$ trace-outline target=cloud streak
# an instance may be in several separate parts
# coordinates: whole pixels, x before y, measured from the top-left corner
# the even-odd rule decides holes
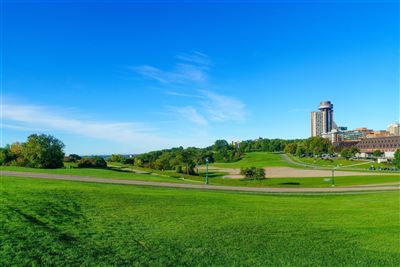
[[[159,143],[165,141],[156,134],[154,129],[140,123],[114,122],[108,122],[89,120],[84,120],[77,118],[73,118],[60,115],[62,112],[47,107],[31,105],[11,104],[4,104],[3,107],[2,119],[6,122],[1,124],[3,128],[11,128],[21,130],[41,129],[46,131],[53,130],[58,130],[71,133],[98,139],[107,140],[127,144],[140,141]],[[11,124],[7,122],[13,122]]]
[[[197,52],[176,55],[178,61],[175,65],[175,69],[171,71],[164,70],[151,66],[147,65],[131,68],[137,73],[147,78],[158,82],[166,87],[165,94],[172,96],[194,98],[190,101],[190,105],[178,106],[169,109],[178,117],[199,126],[204,126],[209,125],[213,122],[241,122],[245,120],[246,116],[245,106],[240,99],[214,92],[210,90],[199,90],[199,88],[210,87],[210,85],[205,83],[208,79],[207,72],[212,64],[210,58],[205,54]],[[185,86],[185,93],[175,89],[183,86]]]

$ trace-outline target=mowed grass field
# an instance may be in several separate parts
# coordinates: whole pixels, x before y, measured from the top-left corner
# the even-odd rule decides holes
[[[400,251],[399,192],[341,195],[263,195],[114,185],[21,178],[0,177],[0,266],[31,266],[35,265],[68,266],[105,266],[114,265],[145,266],[337,266],[400,266]]]
[[[139,174],[128,171],[123,171],[113,168],[107,169],[77,168],[65,169],[67,168],[55,169],[41,169],[7,166],[0,166],[0,170],[10,171],[42,173],[57,174],[79,176],[84,176],[102,178],[121,179],[147,181],[160,182],[185,183],[204,183],[205,179],[205,171],[200,171],[198,176],[182,175],[186,179],[180,179],[177,173],[168,171],[149,174]],[[331,186],[331,182],[325,179],[330,179],[330,176],[325,177],[303,178],[277,178],[261,180],[231,179],[222,177],[228,173],[214,171],[209,172],[209,184],[214,185],[244,186],[259,187],[267,186],[270,187],[327,187]],[[338,187],[343,186],[362,185],[400,182],[400,176],[396,174],[384,176],[359,176],[335,177],[335,183]]]
[[[282,155],[278,153],[260,152],[252,152],[250,153],[246,153],[244,157],[240,160],[236,162],[228,163],[214,163],[210,165],[212,166],[224,168],[232,168],[255,167],[267,167],[282,166],[295,167],[294,165],[287,162],[283,160]]]
[[[9,166],[0,166],[0,170],[8,171],[27,172],[41,173],[58,174],[64,175],[85,176],[104,178],[122,179],[137,180],[147,181],[162,182],[176,182],[174,183],[191,182],[189,181],[183,181],[180,179],[172,177],[168,175],[144,174],[140,174],[129,171],[126,171],[115,168],[110,168],[106,169],[100,168],[70,168],[48,169],[32,168]]]
[[[321,167],[329,167],[327,168],[337,167],[347,169],[345,168],[350,168],[366,170],[370,168],[372,166],[376,168],[390,168],[394,166],[384,163],[380,163],[362,160],[349,160],[337,158],[328,160],[329,159],[313,158],[307,157],[301,158],[293,156],[290,156],[291,159],[297,162],[310,165]]]
[[[331,180],[331,176],[324,177],[302,178],[273,178],[261,180],[237,179],[223,178],[222,174],[214,176],[212,174],[208,182],[213,185],[245,186],[256,187],[330,187],[332,183]],[[391,175],[363,176],[340,176],[334,177],[335,186],[338,187],[354,186],[359,185],[367,185],[389,183],[400,183],[400,176],[395,174]],[[201,177],[197,178],[193,178],[203,182],[205,174],[201,172]]]

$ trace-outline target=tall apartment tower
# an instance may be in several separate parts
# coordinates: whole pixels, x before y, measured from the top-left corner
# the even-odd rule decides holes
[[[322,122],[323,117],[321,112],[311,112],[311,136],[321,136],[323,132],[322,131],[323,127]]]
[[[322,129],[323,133],[327,133],[332,131],[334,123],[333,118],[333,104],[329,101],[324,101],[320,103],[319,110],[322,114]]]
[[[324,101],[320,103],[319,107],[319,111],[313,112],[311,112],[311,136],[321,136],[322,134],[331,132],[332,130],[335,126],[335,124],[333,120],[333,104],[329,101]]]

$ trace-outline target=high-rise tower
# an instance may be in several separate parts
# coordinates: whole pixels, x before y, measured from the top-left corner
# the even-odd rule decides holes
[[[324,101],[320,103],[319,109],[322,114],[322,132],[325,133],[331,132],[331,131],[333,128],[334,123],[333,120],[333,104],[329,101]]]
[[[318,106],[319,111],[313,112],[311,112],[311,136],[320,136],[323,134],[331,132],[336,126],[333,120],[333,104],[329,101],[324,101],[320,103],[319,108]]]

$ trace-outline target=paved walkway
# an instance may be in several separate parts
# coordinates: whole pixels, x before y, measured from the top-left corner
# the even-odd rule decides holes
[[[26,177],[29,178],[39,178],[74,181],[103,183],[112,184],[119,184],[164,187],[174,188],[197,189],[210,190],[233,191],[258,192],[273,193],[312,193],[335,192],[346,192],[369,191],[391,191],[400,189],[400,183],[394,184],[395,183],[386,184],[363,186],[341,187],[308,188],[271,187],[251,187],[229,186],[207,185],[193,184],[177,183],[157,182],[130,180],[126,180],[106,178],[100,178],[81,176],[77,176],[54,174],[36,173],[26,172],[0,171],[0,176]]]

